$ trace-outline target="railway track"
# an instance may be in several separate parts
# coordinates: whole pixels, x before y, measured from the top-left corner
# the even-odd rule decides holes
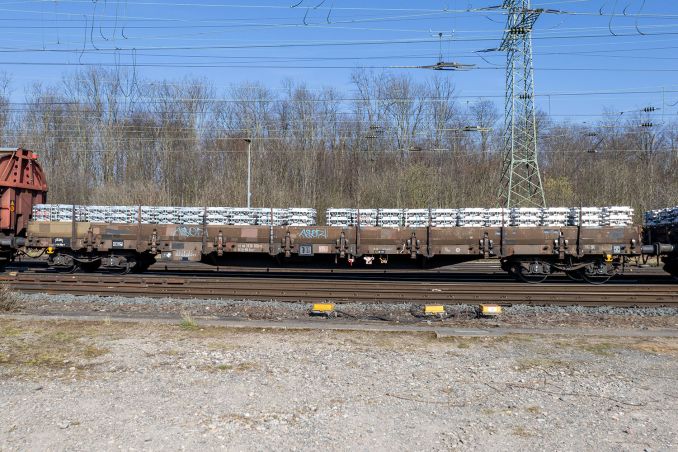
[[[173,263],[158,263],[151,266],[143,275],[193,277],[271,277],[312,279],[319,278],[346,279],[405,280],[421,282],[426,281],[443,281],[484,282],[515,281],[512,277],[502,270],[498,261],[494,260],[473,261],[431,269],[394,268],[372,268],[368,267],[352,268],[341,267],[335,268],[305,267],[249,267],[221,266],[217,267],[197,262]],[[646,267],[628,267],[625,274],[614,277],[613,282],[626,281],[653,283],[669,283],[674,281],[661,268],[645,266]],[[43,260],[26,259],[14,263],[7,267],[7,271],[14,271],[24,273],[54,273]],[[568,279],[564,274],[550,276],[548,281],[567,281]]]
[[[674,284],[650,284],[622,282],[603,286],[592,286],[562,281],[556,281],[539,285],[531,285],[509,281],[481,282],[389,280],[339,278],[312,278],[281,276],[218,276],[204,277],[167,275],[133,275],[71,274],[26,272],[14,275],[6,274],[0,275],[0,282],[22,292],[83,295],[168,297],[208,299],[212,298],[345,303],[354,302],[387,303],[405,303],[476,304],[480,303],[589,306],[602,305],[655,307],[660,306],[678,307],[678,290]]]

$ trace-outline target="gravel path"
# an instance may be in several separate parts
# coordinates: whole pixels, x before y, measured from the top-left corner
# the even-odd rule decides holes
[[[281,450],[410,450],[414,449],[511,450],[675,450],[678,445],[678,340],[670,338],[590,338],[566,336],[517,336],[478,338],[437,338],[432,334],[206,328],[186,317],[181,325],[160,325],[107,322],[0,320],[0,450],[176,450],[180,449]]]

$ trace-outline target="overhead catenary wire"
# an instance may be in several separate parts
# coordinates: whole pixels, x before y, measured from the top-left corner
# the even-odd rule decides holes
[[[447,8],[402,8],[378,6],[320,6],[314,9],[325,11],[342,11],[363,12],[372,11],[437,13],[456,14],[454,13],[506,14],[504,10],[484,7],[451,9]],[[264,9],[275,10],[290,10],[290,5],[251,4],[200,2],[185,2],[135,1],[136,6],[167,6],[193,8],[246,9],[260,10]],[[608,17],[660,17],[677,18],[678,14],[634,13],[605,13],[601,11],[577,11],[553,10],[553,14],[564,15],[590,15]],[[29,0],[24,2],[18,1],[11,1],[0,4],[43,3],[51,3],[53,0]],[[91,0],[59,0],[64,4],[91,4]],[[540,6],[550,6],[571,3],[585,3],[580,1],[565,1],[559,2],[552,2],[544,3]],[[108,0],[111,4],[119,3],[118,1]],[[541,4],[535,3],[535,8]],[[41,12],[33,10],[29,12]]]
[[[239,62],[249,63],[264,60],[291,62],[306,61],[351,61],[393,59],[422,59],[429,60],[437,56],[433,53],[429,54],[412,54],[386,55],[380,54],[365,56],[324,56],[294,57],[275,55],[266,55]],[[619,53],[642,52],[657,50],[676,50],[678,46],[664,46],[659,47],[608,49],[585,51],[574,51],[534,52],[535,56],[588,56],[598,58],[629,58],[629,55],[613,55]],[[136,52],[136,56],[142,56],[156,58],[164,57],[193,59],[198,58],[221,60],[233,60],[247,58],[242,55],[224,55],[169,53],[150,53]],[[70,51],[50,49],[16,50],[0,48],[0,53],[69,53]],[[671,60],[678,59],[678,57],[638,55],[632,55],[633,59],[662,60]],[[465,58],[479,58],[487,59],[488,55],[482,56],[474,52],[461,52],[457,54]],[[119,55],[119,51],[108,52],[104,50],[97,50],[96,54],[113,55]],[[84,53],[90,53],[86,49]]]
[[[166,62],[126,63],[115,62],[111,64],[94,62],[95,65],[114,67],[131,67],[136,68],[146,67],[151,68],[155,67],[198,68],[239,68],[248,69],[252,68],[271,69],[289,69],[288,65],[264,65],[236,63],[227,65],[206,63],[192,64]],[[110,54],[117,55],[124,51],[134,51],[136,56],[142,54],[138,47],[128,48],[116,47],[113,51],[98,47],[78,50],[82,54],[106,52]],[[358,65],[341,66],[337,65],[327,65],[323,66],[317,65],[294,65],[294,69],[324,69],[328,70],[341,69],[352,69],[362,67]],[[543,68],[544,71],[617,71],[621,68],[584,68],[580,67],[564,68]],[[674,72],[672,68],[625,68],[626,72],[647,72],[651,73]],[[23,65],[57,65],[64,64],[73,66],[73,62],[64,63],[24,61],[12,61],[4,64]],[[368,69],[398,69],[398,65],[384,65],[382,66],[362,66]],[[76,52],[76,49],[32,49],[38,51]],[[31,50],[26,48],[14,49],[4,48],[1,52],[25,52]],[[602,29],[602,27],[592,27],[570,27],[569,30],[579,30]],[[647,27],[664,27],[668,25],[656,24],[646,25]],[[497,70],[500,68],[486,67],[480,67],[481,70]],[[294,62],[299,59],[288,58],[284,61]],[[457,34],[466,32],[463,30],[454,30]],[[191,50],[197,47],[187,46],[185,50]],[[314,59],[309,57],[301,61],[313,61]],[[311,45],[321,45],[324,43],[307,43]],[[169,55],[176,59],[180,55]],[[621,28],[632,29],[630,25]],[[195,59],[195,55],[191,55],[190,59]],[[479,55],[471,55],[476,59]],[[152,46],[145,49],[154,49]],[[152,53],[144,56],[150,57]],[[156,50],[146,50],[152,52]],[[296,45],[294,42],[289,44]],[[563,29],[558,32],[562,33]]]
[[[664,93],[673,94],[678,93],[678,84],[658,87],[635,87],[605,90],[558,91],[535,93],[535,97],[558,97],[595,96],[641,94],[660,94]],[[281,102],[287,99],[265,98],[230,98],[216,97],[212,98],[196,97],[178,97],[170,99],[148,96],[138,96],[137,99],[147,102],[173,102],[196,101],[196,100],[223,103],[252,102]],[[367,101],[374,102],[410,102],[411,98],[389,96],[371,99],[354,96],[350,97],[337,97],[330,99],[294,99],[293,102],[304,103],[349,102]],[[490,94],[468,95],[455,93],[452,98],[427,96],[419,97],[417,101],[445,102],[456,99],[503,98],[503,94]],[[44,105],[66,105],[82,103],[84,99],[62,100],[50,101],[43,99],[36,102],[9,102],[9,105],[33,105],[37,103]],[[163,86],[161,82],[157,84],[150,82],[144,86],[158,85]],[[291,102],[292,98],[286,100]]]
[[[297,48],[371,46],[398,45],[425,44],[438,43],[435,38],[413,38],[381,39],[339,40],[312,41],[308,40],[301,42],[290,41],[286,42],[274,41],[254,43],[231,44],[195,45],[189,46],[185,45],[149,46],[102,46],[97,48],[87,47],[88,52],[107,51],[124,51],[179,50],[225,50],[232,49]],[[598,39],[602,38],[607,39],[613,38],[608,34],[581,34],[579,35],[559,35],[533,36],[533,40]],[[479,37],[463,37],[455,38],[455,42],[495,42],[497,37]],[[651,34],[655,36],[678,36],[678,31],[673,32],[665,31]],[[50,52],[77,52],[83,50],[76,48],[68,49],[50,49]],[[35,47],[24,47],[11,50],[20,51],[39,51],[43,49]],[[637,36],[637,33],[620,34],[613,37],[626,36]]]
[[[93,66],[121,69],[127,68],[138,69],[146,68],[209,69],[229,68],[238,69],[269,69],[326,70],[362,68],[380,70],[406,70],[395,65],[327,64],[283,64],[288,63],[323,61],[351,61],[350,56],[312,56],[292,58],[288,56],[274,55],[272,59],[278,64],[260,64],[257,60],[264,61],[265,55],[254,54],[250,60],[239,61],[230,55],[223,55],[222,47],[205,46],[209,50],[214,50],[217,55],[204,55],[207,61],[191,64],[183,63],[181,52],[192,52],[183,56],[187,59],[203,58],[194,54],[201,46],[180,46],[179,54],[164,53],[166,61],[157,61],[159,49],[170,48],[174,46],[126,46],[130,41],[126,39],[112,47],[98,46],[93,48],[88,41],[86,48],[69,48],[67,44],[60,44],[61,48],[55,49],[34,49],[39,55],[40,61],[30,61],[26,58],[4,62],[8,66],[41,66],[47,68],[64,64],[80,67],[80,60],[68,62],[47,61],[41,57],[46,53],[78,52],[85,56],[94,55],[98,58],[119,55],[123,52],[133,52],[136,57],[144,57],[144,61],[138,61],[126,63],[118,60],[112,62],[99,60],[91,62]],[[228,23],[213,14],[193,16],[180,15],[173,17],[161,8],[155,8],[152,15],[119,14],[107,9],[99,10],[96,15],[98,26],[105,30],[117,27],[118,21],[135,21],[127,25],[130,31],[136,26],[141,31],[171,26],[180,27],[213,27],[229,29],[231,24],[280,27],[291,26],[302,29],[310,27],[300,27],[300,23],[289,22],[293,14],[262,14],[275,17],[263,17],[260,12],[250,17],[227,17]],[[501,10],[488,10],[484,8],[400,8],[379,4],[365,4],[358,7],[332,8],[328,5],[322,9],[335,11],[333,23],[318,23],[318,28],[328,28],[345,20],[347,25],[346,30],[362,27],[352,27],[353,23],[372,20],[381,21],[408,19],[416,20],[445,17],[465,17],[470,11],[479,16],[490,14],[504,15]],[[577,23],[551,29],[535,30],[535,38],[552,39],[571,38],[577,42],[554,46],[554,41],[544,43],[543,49],[552,49],[576,46],[581,47],[592,45],[608,44],[620,53],[627,53],[632,50],[628,48],[617,48],[621,42],[641,42],[641,40],[632,41],[609,35],[606,26],[584,22],[584,27]],[[289,6],[271,8],[267,5],[208,2],[187,2],[181,3],[156,1],[134,2],[135,5],[160,5],[189,7],[224,10],[243,11],[275,10],[289,12]],[[547,72],[619,72],[651,74],[671,74],[677,70],[671,67],[586,67],[585,65],[568,67],[558,65],[557,67],[543,67],[536,70]],[[634,13],[626,13],[621,16],[630,19],[643,18],[642,27],[664,31],[671,29],[674,25],[670,23],[661,23],[662,19],[671,19],[674,14]],[[455,36],[462,44],[464,39],[468,39],[467,44],[473,44],[479,39],[495,41],[496,37],[479,35],[475,36],[470,35],[492,31],[499,33],[500,29],[469,25],[463,30],[455,27]],[[82,22],[82,15],[74,9],[67,10],[61,9],[52,14],[52,19],[59,19],[58,23],[54,20],[49,21],[47,27],[73,26]],[[568,5],[574,7],[583,6],[587,2],[570,1],[556,2],[542,2],[543,7],[558,8],[557,15],[565,17],[586,14],[592,11],[570,11],[562,5]],[[631,32],[627,36],[639,37],[641,35],[636,31],[637,23],[621,22],[615,25],[615,30]],[[20,10],[14,7],[18,4],[53,4],[46,1],[13,1],[0,3],[0,8],[8,10]],[[361,46],[361,42],[378,41],[394,41],[396,46],[401,38],[392,39],[389,35],[388,39],[376,40],[349,39],[339,43],[350,47]],[[387,26],[374,28],[376,32],[403,32],[406,28],[409,32],[424,33],[416,27],[396,28]],[[313,39],[309,43],[287,40],[273,44],[287,45],[306,44],[322,47],[327,43],[323,40]],[[10,45],[0,49],[0,53],[25,53],[32,48],[28,45],[14,47]],[[24,9],[16,14],[21,16],[22,20],[33,20],[39,12],[41,15],[44,11]],[[92,3],[88,0],[59,2],[64,5],[72,4],[75,9],[79,5],[88,7]],[[481,96],[465,95],[458,98],[475,99],[501,97],[501,95],[485,95]],[[479,66],[479,70],[490,72],[504,70],[500,67]],[[598,11],[596,17],[617,17],[608,11]],[[553,117],[585,117],[584,113],[572,113]],[[468,57],[478,58],[469,47],[463,50]],[[603,31],[600,35],[594,33],[595,37],[589,38],[582,32]],[[138,39],[147,42],[154,37],[143,34]],[[562,55],[566,52],[543,52],[543,55]],[[228,64],[214,63],[208,60],[220,60],[228,59]],[[590,51],[591,56],[598,57],[601,51],[598,49]],[[580,56],[587,52],[580,50],[576,52],[571,52],[573,56]],[[248,51],[252,49],[245,43],[245,47],[232,50]],[[590,94],[598,96],[607,96],[608,100],[613,101],[611,94]],[[599,37],[611,38],[596,44],[588,40],[600,41]],[[424,41],[431,43],[439,43],[439,39],[432,38]],[[427,103],[446,102],[443,100],[423,100]],[[667,57],[654,56],[655,58],[670,61]],[[537,96],[557,96],[554,94],[538,94]],[[108,4],[116,5],[122,2],[109,1]],[[322,102],[322,100],[305,100],[305,102]],[[372,59],[368,56],[363,57],[357,56],[363,60]],[[538,8],[541,4],[533,2],[533,7]],[[639,46],[636,51],[641,52],[646,50]],[[229,102],[229,100],[214,100],[214,102]],[[4,22],[11,22],[5,17],[0,19]],[[649,59],[654,57],[649,55],[643,59]],[[649,42],[643,37],[642,43]],[[247,37],[243,37],[243,41],[249,41]],[[400,55],[392,55],[396,60]],[[428,44],[423,41],[422,48]],[[267,100],[264,102],[275,102],[275,100]],[[378,16],[369,16],[374,12]],[[610,58],[614,55],[603,55]],[[597,117],[593,115],[585,115],[589,117]],[[349,113],[339,112],[340,115]],[[76,31],[82,27],[75,27]],[[356,53],[355,49],[349,52]],[[673,46],[663,46],[669,48]]]
[[[75,148],[68,149],[67,153],[78,154],[84,153],[107,154],[120,154],[131,157],[136,153],[153,153],[186,154],[186,149],[168,148],[162,148],[162,141],[154,140],[157,144],[157,148],[134,149],[126,148],[116,148],[115,142],[106,148],[89,148],[82,146]],[[493,155],[499,157],[500,153],[495,149],[484,150],[480,149],[461,149],[419,148],[413,150],[390,147],[380,151],[386,155],[390,154],[405,153],[412,155],[418,155],[422,153],[431,153],[461,157],[479,155]],[[325,153],[329,156],[337,154],[355,153],[360,154],[367,154],[366,150],[340,148],[336,149],[326,149],[320,148],[308,149],[277,148],[273,149],[253,150],[253,154],[259,153],[270,154],[307,154],[315,152]],[[628,149],[600,148],[595,153],[602,154],[613,154],[617,153],[632,154],[645,154],[650,153],[658,155],[665,154],[675,154],[678,150],[677,148],[646,149]],[[555,149],[545,148],[538,152],[546,154],[591,154],[590,149]],[[247,152],[244,148],[240,150],[228,149],[215,149],[211,147],[201,149],[199,154],[236,154],[241,155]],[[224,141],[237,141],[241,142],[244,138],[229,138]],[[258,138],[257,140],[265,141],[278,140],[273,138]],[[135,143],[133,141],[129,143],[121,143],[128,146]],[[193,142],[199,144],[199,140]],[[141,139],[140,143],[146,142]]]

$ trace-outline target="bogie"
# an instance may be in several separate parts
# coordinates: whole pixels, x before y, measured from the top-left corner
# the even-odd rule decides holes
[[[534,284],[540,283],[546,280],[548,276],[552,273],[551,266],[546,262],[540,261],[535,259],[530,261],[512,261],[508,266],[510,274],[519,281]]]
[[[155,262],[153,256],[149,256],[144,254],[131,252],[123,253],[111,253],[104,255],[86,255],[72,254],[65,252],[59,252],[49,256],[48,263],[49,267],[61,272],[80,272],[89,273],[99,271],[104,271],[118,273],[142,273],[147,270],[150,265]]]
[[[525,259],[517,258],[502,260],[502,269],[506,271],[513,277],[519,281],[530,283],[539,283],[545,281],[550,274],[562,273],[570,279],[577,282],[586,282],[592,284],[604,284],[623,270],[624,257],[619,257],[612,259],[608,256],[593,259],[575,260],[566,263],[555,260],[548,261],[533,257]]]

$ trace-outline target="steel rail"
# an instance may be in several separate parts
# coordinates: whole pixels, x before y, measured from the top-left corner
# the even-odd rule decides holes
[[[283,278],[276,277],[266,278],[231,277],[223,278],[202,278],[137,275],[117,276],[109,275],[61,274],[33,274],[0,275],[0,282],[22,292],[57,294],[65,293],[82,295],[172,297],[209,299],[216,298],[315,302],[320,301],[336,302],[431,303],[452,304],[475,303],[562,305],[668,306],[678,306],[678,291],[674,285],[642,284],[618,284],[606,286],[591,286],[574,283],[559,283],[534,285],[512,282],[495,282],[491,283],[386,281]]]

